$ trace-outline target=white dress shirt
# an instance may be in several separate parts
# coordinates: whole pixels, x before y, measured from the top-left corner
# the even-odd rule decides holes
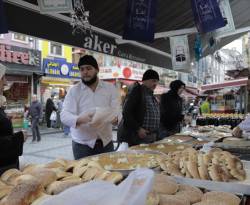
[[[250,132],[250,116],[248,115],[245,120],[244,120],[238,125],[241,130],[246,132]]]
[[[76,128],[76,123],[79,116],[88,113],[92,111],[97,107],[106,107],[117,109],[119,106],[118,90],[110,83],[99,80],[96,90],[94,91],[87,86],[80,82],[71,88],[65,98],[61,115],[61,121],[67,126],[71,127],[71,132],[72,140],[78,143],[82,144],[87,145],[92,148],[94,147],[95,143],[98,138],[102,139],[104,146],[106,146],[112,139],[112,123],[107,124],[104,129],[105,129],[103,133],[107,133],[103,136],[99,136],[98,130],[96,130],[88,124],[83,124]]]

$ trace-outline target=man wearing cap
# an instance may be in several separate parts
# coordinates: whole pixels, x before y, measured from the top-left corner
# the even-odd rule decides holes
[[[86,56],[81,57],[78,64],[81,76],[81,82],[73,86],[69,91],[66,96],[63,104],[63,108],[61,114],[61,119],[63,123],[71,128],[72,144],[73,153],[75,159],[77,159],[92,155],[113,151],[114,147],[112,141],[112,126],[111,122],[104,127],[105,135],[100,137],[100,132],[94,128],[89,124],[94,116],[93,110],[98,107],[111,108],[117,109],[119,107],[118,90],[112,84],[102,81],[98,77],[99,67],[95,58],[89,55],[84,55]]]
[[[122,140],[123,141],[127,142],[129,146],[145,143],[151,143],[157,140],[160,120],[160,115],[159,104],[153,94],[154,91],[159,81],[159,76],[157,72],[153,70],[149,69],[144,74],[142,80],[142,86],[138,82],[128,95],[125,100],[123,112],[123,130],[121,135],[123,135]]]
[[[19,168],[19,161],[18,157],[22,155],[23,149],[23,144],[27,137],[27,135],[23,132],[22,131],[15,133],[14,134],[12,124],[11,122],[4,111],[4,105],[5,97],[3,97],[3,93],[4,85],[6,84],[5,75],[5,71],[6,69],[4,65],[0,64],[0,97],[1,101],[0,108],[0,175],[5,171],[12,168]]]

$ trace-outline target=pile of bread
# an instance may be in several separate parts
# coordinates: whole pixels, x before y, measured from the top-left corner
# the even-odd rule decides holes
[[[175,176],[180,176],[198,179],[218,181],[222,181],[226,182],[232,180],[240,180],[242,181],[246,179],[246,173],[244,169],[243,164],[239,158],[235,156],[228,152],[218,149],[214,149],[207,153],[203,153],[192,148],[188,148],[183,151],[178,151],[169,153],[167,157],[161,158],[159,162],[160,166],[164,173]]]
[[[235,195],[230,193],[213,191],[204,193],[198,188],[187,185],[177,184],[175,180],[170,177],[159,174],[155,175],[155,179],[152,191],[148,194],[147,201],[146,205],[203,205],[239,205],[241,201],[239,197]]]
[[[112,172],[104,170],[97,162],[86,159],[84,159],[77,161],[71,161],[60,159],[45,165],[28,165],[21,171],[15,169],[11,169],[2,174],[0,181],[0,205],[39,205],[41,201],[47,198],[57,194],[71,187],[91,180],[98,179],[108,181],[114,183],[120,182],[123,178],[122,174],[118,172]]]

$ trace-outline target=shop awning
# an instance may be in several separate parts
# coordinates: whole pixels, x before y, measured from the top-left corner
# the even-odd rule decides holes
[[[191,55],[193,51],[195,35],[195,31],[190,1],[184,0],[158,0],[157,15],[155,29],[155,39],[153,43],[125,42],[120,41],[123,31],[125,17],[127,0],[105,0],[103,4],[100,0],[90,0],[84,1],[85,7],[90,13],[90,21],[93,30],[93,34],[102,34],[102,37],[97,37],[103,39],[112,38],[112,42],[116,44],[120,50],[132,53],[133,60],[140,62],[144,61],[144,63],[172,69],[170,50],[169,36],[184,34],[189,32],[189,40]],[[72,35],[72,28],[70,25],[71,19],[66,15],[57,14],[45,15],[40,14],[37,4],[37,0],[4,0],[5,8],[7,15],[10,30],[41,38],[66,44],[78,47],[83,47],[83,42],[84,34]],[[222,47],[242,35],[246,28],[250,28],[250,17],[249,12],[250,8],[250,4],[248,0],[230,0],[233,15],[236,29],[242,29],[228,37],[223,37],[216,48]],[[208,48],[204,53],[207,54],[209,50]]]
[[[246,86],[247,84],[247,78],[243,78],[241,79],[226,81],[222,83],[214,84],[210,84],[201,86],[201,90],[204,91],[212,90],[216,90],[229,87],[237,87]]]

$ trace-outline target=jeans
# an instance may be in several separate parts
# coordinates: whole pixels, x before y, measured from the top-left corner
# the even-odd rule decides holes
[[[31,141],[36,141],[34,140],[40,141],[41,139],[39,128],[39,118],[32,118],[32,126],[31,124],[32,132],[33,140]]]
[[[89,156],[103,153],[110,152],[114,151],[114,146],[112,141],[104,147],[103,146],[102,140],[98,139],[97,139],[96,143],[93,149],[87,145],[80,144],[76,142],[72,141],[72,148],[75,160],[85,157]]]
[[[70,131],[70,127],[69,127],[65,125],[63,125],[63,130],[65,135],[69,135]]]

